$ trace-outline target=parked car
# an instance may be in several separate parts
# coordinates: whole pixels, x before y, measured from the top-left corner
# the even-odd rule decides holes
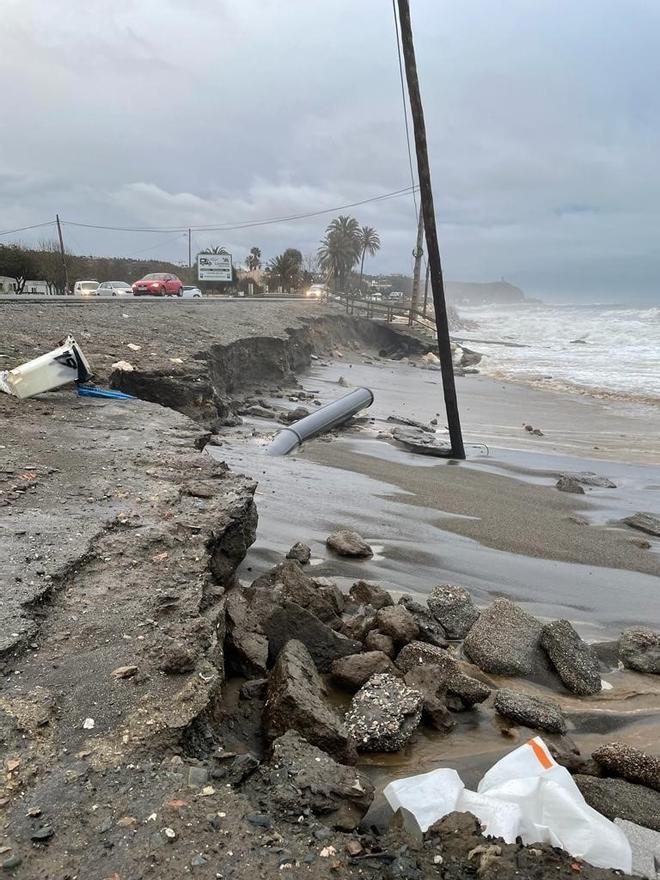
[[[99,282],[90,280],[75,281],[74,288],[74,295],[81,296],[86,296],[95,295],[99,286]]]
[[[144,295],[159,296],[178,296],[183,289],[183,285],[181,281],[177,276],[167,273],[151,273],[146,275],[132,285],[133,294],[136,296]]]
[[[132,296],[133,292],[131,285],[125,282],[115,281],[106,281],[101,283],[97,289],[96,294],[99,296]]]
[[[194,286],[186,286],[184,285],[181,292],[179,294],[180,297],[187,298],[198,298],[202,297],[202,291],[198,287]]]
[[[315,298],[319,299],[326,294],[326,288],[324,284],[319,283],[315,283],[310,286],[305,293],[306,298]]]

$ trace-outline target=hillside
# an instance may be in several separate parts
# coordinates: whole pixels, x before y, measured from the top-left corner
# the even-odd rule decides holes
[[[522,302],[526,297],[521,289],[502,280],[497,282],[454,282],[450,281],[446,283],[446,292],[448,301],[458,305],[472,305],[509,303]]]

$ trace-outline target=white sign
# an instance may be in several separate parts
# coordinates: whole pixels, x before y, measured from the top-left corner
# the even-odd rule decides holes
[[[198,280],[205,281],[228,282],[232,282],[232,256],[228,253],[221,254],[199,254],[197,258],[198,274]]]

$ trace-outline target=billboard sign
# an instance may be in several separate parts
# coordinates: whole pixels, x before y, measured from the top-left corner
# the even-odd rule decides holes
[[[228,253],[221,254],[198,254],[197,260],[198,280],[203,281],[232,282],[232,255]]]

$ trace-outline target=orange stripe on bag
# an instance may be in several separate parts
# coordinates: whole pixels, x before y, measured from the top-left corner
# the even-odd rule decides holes
[[[543,767],[545,769],[549,769],[552,767],[552,763],[544,750],[534,739],[530,739],[527,744],[531,747],[536,757]]]

